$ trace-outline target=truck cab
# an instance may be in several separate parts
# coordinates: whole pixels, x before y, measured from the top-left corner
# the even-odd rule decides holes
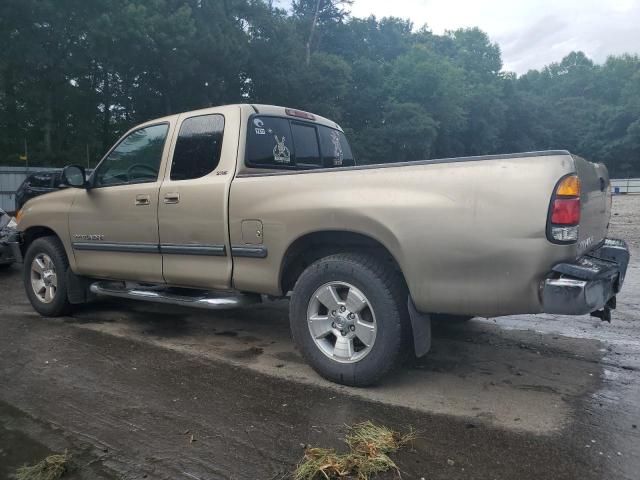
[[[47,224],[61,239],[70,253],[69,261],[75,274],[96,278],[115,279],[212,289],[232,289],[232,248],[237,255],[260,255],[261,229],[259,220],[242,219],[238,237],[231,239],[229,233],[229,196],[231,183],[238,168],[243,169],[245,155],[254,173],[269,171],[273,167],[299,169],[354,165],[354,160],[345,137],[338,125],[322,117],[294,110],[268,106],[232,105],[190,112],[154,120],[137,126],[126,133],[106,154],[86,183],[86,188],[64,190],[41,201],[33,200],[23,210],[21,215],[37,222],[30,214],[35,210],[48,217]],[[327,152],[336,150],[335,142],[342,153],[338,156],[320,155],[320,148]],[[275,155],[273,138],[277,138]],[[248,149],[244,141],[248,134]]]

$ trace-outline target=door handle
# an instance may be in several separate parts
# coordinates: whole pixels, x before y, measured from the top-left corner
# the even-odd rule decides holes
[[[164,203],[169,204],[175,204],[179,203],[180,199],[180,197],[179,193],[175,192],[176,193],[166,193],[164,196]]]
[[[150,203],[150,196],[148,195],[137,195],[135,200],[135,204],[138,206],[142,206],[149,205]]]

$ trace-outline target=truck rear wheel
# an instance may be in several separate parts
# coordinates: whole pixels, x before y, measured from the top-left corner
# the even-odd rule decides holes
[[[354,386],[364,386],[374,384],[395,367],[399,365],[410,350],[409,343],[411,337],[410,322],[407,309],[407,291],[400,273],[370,256],[361,254],[336,254],[319,260],[307,268],[300,276],[293,290],[290,307],[290,324],[294,342],[312,368],[325,378],[338,383]]]
[[[66,274],[69,264],[64,248],[59,239],[53,236],[37,238],[28,248],[24,260],[23,276],[26,293],[34,309],[40,314],[47,317],[57,317],[69,313],[71,306],[68,300],[67,293]]]

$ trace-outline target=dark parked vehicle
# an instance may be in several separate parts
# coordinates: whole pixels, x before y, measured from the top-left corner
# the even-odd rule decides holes
[[[16,192],[15,197],[15,208],[16,212],[21,209],[24,204],[30,199],[44,194],[58,190],[60,187],[60,181],[61,169],[47,171],[37,172],[28,176],[22,183]]]
[[[16,261],[15,256],[10,245],[9,246],[10,241],[14,241],[11,234],[15,233],[15,229],[16,223],[14,218],[10,217],[7,213],[0,209],[0,269],[6,268]]]

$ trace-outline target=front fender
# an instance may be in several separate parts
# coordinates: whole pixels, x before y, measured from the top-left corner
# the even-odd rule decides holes
[[[76,264],[69,234],[69,228],[68,215],[77,191],[76,189],[66,189],[39,196],[28,201],[23,207],[16,229],[21,232],[23,243],[22,248],[23,252],[33,240],[42,236],[54,234],[59,238],[63,245],[69,261],[70,269],[75,270]]]

